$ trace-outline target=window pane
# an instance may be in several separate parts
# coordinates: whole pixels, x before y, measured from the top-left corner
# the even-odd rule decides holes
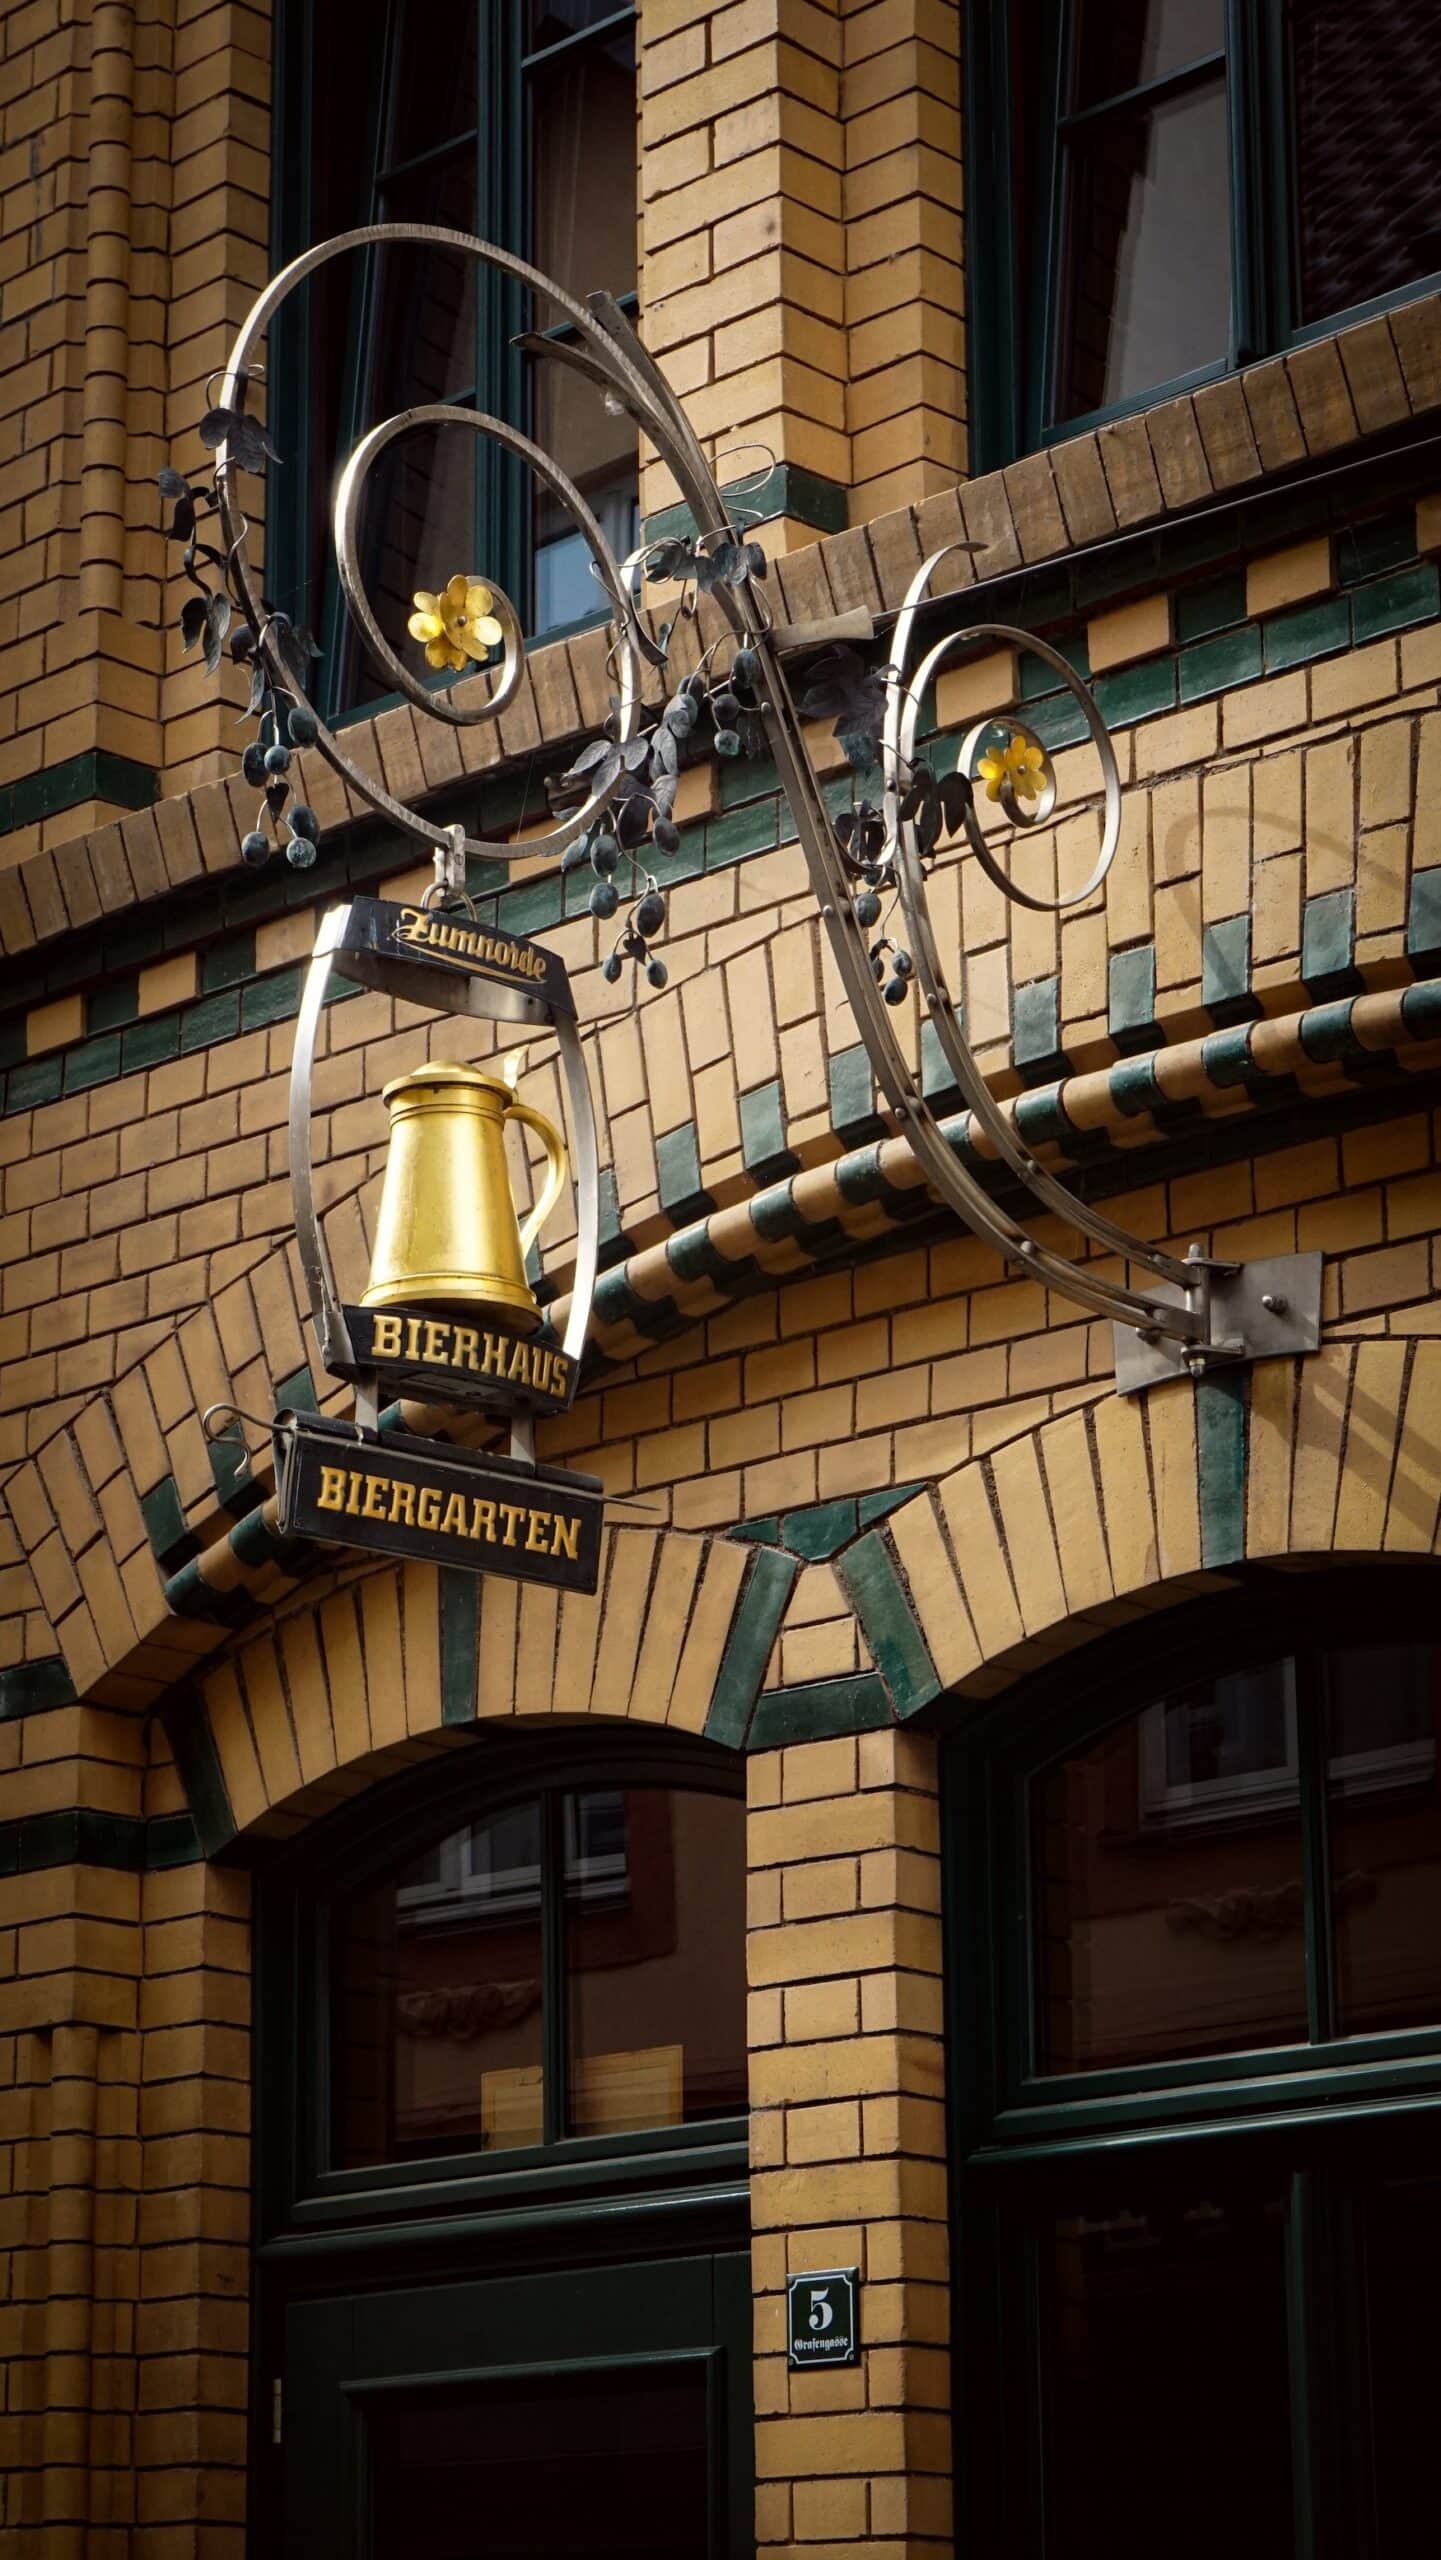
[[[437,28],[431,13],[412,6],[399,13],[397,49],[387,97],[388,127],[382,142],[382,165],[390,166],[426,152],[475,127],[477,114],[477,12],[472,0],[447,16],[445,39],[445,76],[437,79]]]
[[[1040,2068],[1055,2072],[1303,2041],[1307,2022],[1300,1821],[1289,1666],[1283,1663],[1197,1683],[1127,1722],[1083,1752],[1054,1764],[1032,1783],[1032,1813],[1039,1979],[1037,2033]]]
[[[1265,2189],[1218,2191],[1194,2179],[1159,2193],[1150,2181],[1095,2197],[1040,2228],[1039,2259],[1047,2560],[1190,2560],[1208,2560],[1237,2546],[1275,2560],[1294,2551],[1289,2453],[1284,2198]]]
[[[640,1787],[590,1792],[567,1800],[566,1893],[567,2004],[570,2048],[570,2130],[581,2135],[649,2128],[743,2112],[746,2103],[744,1945],[744,1807],[737,1799]]]
[[[557,43],[618,14],[624,0],[529,0],[528,19],[528,47],[535,50]]]
[[[1075,106],[1086,106],[1117,97],[1225,49],[1225,0],[1084,0],[1077,37],[1074,88]]]
[[[1432,2178],[1385,2185],[1368,2203],[1366,2265],[1378,2534],[1374,2560],[1411,2560],[1428,2546],[1435,2533],[1435,2477],[1433,2431],[1441,2386],[1441,2345],[1434,2316],[1418,2316],[1421,2306],[1433,2305],[1441,2288],[1441,2184]]]
[[[532,1803],[455,1831],[398,1875],[350,1901],[340,1916],[336,1948],[336,2165],[352,2166],[453,2149],[498,2149],[542,2140],[540,1808]]]
[[[1395,0],[1382,12],[1357,7],[1353,0],[1291,0],[1288,11],[1294,107],[1300,321],[1315,322],[1441,269],[1441,57],[1434,0]]]
[[[1145,111],[1122,110],[1082,129],[1066,152],[1065,269],[1055,413],[1064,420],[1117,403],[1227,357],[1230,332],[1230,217],[1225,80],[1218,77]]]
[[[1328,1778],[1337,2024],[1345,2034],[1441,2021],[1441,1793],[1438,1789],[1437,1719],[1441,1695],[1441,1656],[1429,1645],[1350,1647],[1331,1656],[1326,1665]]]

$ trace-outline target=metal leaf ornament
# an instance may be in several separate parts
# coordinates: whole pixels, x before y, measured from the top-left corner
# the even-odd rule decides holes
[[[864,775],[875,768],[884,722],[886,697],[884,678],[847,645],[836,645],[813,664],[806,689],[796,704],[803,718],[832,718],[832,732],[853,770]]]

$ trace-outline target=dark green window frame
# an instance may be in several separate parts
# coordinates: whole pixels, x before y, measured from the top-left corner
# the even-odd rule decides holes
[[[1290,2448],[1298,2560],[1377,2560],[1375,2459],[1380,2437],[1361,2329],[1365,2211],[1383,2182],[1435,2176],[1441,2153],[1441,2027],[1339,2037],[1331,2032],[1333,1991],[1327,1948],[1314,1915],[1329,1906],[1322,1764],[1305,1663],[1382,1627],[1387,1641],[1438,1641],[1441,1568],[1401,1561],[1310,1578],[1260,1574],[1236,1595],[1215,1594],[1085,1650],[985,1709],[943,1752],[948,2067],[954,2224],[958,2549],[1039,2560],[1046,2551],[1045,2450],[1034,2218],[1114,2171],[1135,2181],[1195,2174],[1220,2186],[1262,2175],[1284,2182]],[[1289,1655],[1297,1661],[1303,1858],[1306,1888],[1309,2043],[1063,2075],[1037,2072],[1030,1779],[1053,1760],[1130,1720],[1185,1678]]]
[[[562,1797],[589,1788],[657,1786],[744,1800],[744,1764],[714,1744],[612,1732],[599,1736],[559,1720],[540,1738],[482,1740],[390,1781],[261,1859],[256,1898],[257,2205],[261,2235],[284,2257],[300,2242],[347,2248],[375,2218],[483,2215],[488,2226],[507,2211],[610,2214],[624,2197],[730,2185],[746,2171],[746,2119],[719,2118],[636,2132],[568,2136],[559,2129],[567,2064],[559,1857],[549,1857],[543,1892],[543,2056],[548,2138],[534,2147],[423,2156],[349,2170],[330,2166],[333,1912],[349,1893],[402,1867],[463,1824],[540,1796],[553,1851]]]
[[[1293,243],[1294,121],[1286,55],[1285,0],[1226,0],[1225,50],[1185,64],[1130,94],[1129,103],[1154,103],[1180,94],[1223,61],[1226,67],[1232,216],[1230,342],[1224,358],[1084,415],[1058,419],[1052,414],[1061,272],[1059,188],[1065,135],[1086,120],[1064,114],[1068,60],[1081,0],[1035,0],[1040,43],[1022,56],[1016,0],[976,0],[966,14],[966,263],[971,334],[968,355],[972,475],[1218,380],[1262,358],[1300,346],[1441,286],[1441,270],[1301,325]],[[1033,168],[1024,177],[1018,162],[1016,123],[1023,115],[1033,134]]]
[[[529,255],[534,85],[573,57],[635,25],[634,1],[603,11],[573,33],[530,50],[524,41],[525,9],[518,0],[462,0],[475,16],[476,89],[472,121],[434,148],[400,157],[388,148],[387,121],[404,16],[423,0],[383,0],[385,27],[379,74],[369,85],[368,125],[355,141],[364,173],[343,227],[384,219],[386,191],[474,148],[476,179],[471,223],[477,234],[525,258]],[[304,290],[279,318],[272,353],[271,432],[284,464],[269,477],[266,558],[267,594],[314,633],[322,652],[312,680],[318,709],[337,723],[370,716],[400,697],[390,693],[346,704],[357,642],[348,625],[331,546],[326,542],[320,599],[301,593],[316,549],[316,510],[328,517],[332,491],[306,465],[312,449],[311,386],[316,362],[309,293]],[[272,265],[277,270],[322,236],[313,151],[317,82],[324,75],[317,38],[318,0],[281,0],[275,46]],[[520,461],[477,437],[475,442],[475,560],[461,565],[494,579],[516,601],[529,630],[534,627],[530,483]],[[518,332],[541,321],[518,284],[479,265],[474,274],[476,377],[448,388],[446,397],[524,425],[529,405],[529,360],[510,343]],[[353,449],[365,424],[365,394],[376,323],[375,253],[362,251],[346,264],[350,311],[335,464]],[[447,44],[445,19],[427,18],[438,50]],[[567,630],[605,619],[600,606]],[[634,312],[637,296],[625,294],[621,305]]]

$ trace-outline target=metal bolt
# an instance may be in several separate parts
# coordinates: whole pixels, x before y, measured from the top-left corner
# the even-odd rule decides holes
[[[1194,1380],[1204,1377],[1207,1365],[1206,1354],[1197,1350],[1187,1355],[1185,1364],[1189,1373]]]
[[[1284,1315],[1288,1309],[1288,1300],[1284,1295],[1277,1293],[1263,1293],[1261,1301],[1263,1309],[1274,1315]]]

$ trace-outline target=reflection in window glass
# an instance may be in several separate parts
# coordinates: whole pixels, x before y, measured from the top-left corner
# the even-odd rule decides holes
[[[1226,358],[1229,344],[1231,267],[1227,105],[1223,75],[1146,106],[1120,110],[1079,128],[1066,157],[1065,272],[1056,414],[1070,419],[1119,402]]]
[[[1062,2071],[1288,2043],[1306,2037],[1307,2017],[1301,1826],[1292,1755],[1289,1665],[1277,1664],[1196,1684],[1044,1771],[1032,1785],[1039,1970],[1038,2042],[1042,2069]]]
[[[1151,2176],[1130,2190],[1094,2197],[1039,2228],[1040,2345],[1046,2450],[1046,2560],[1152,2560],[1161,2547],[1169,2560],[1207,2560],[1236,2545],[1238,2519],[1244,2517],[1243,2548],[1279,2559],[1293,2550],[1285,2269],[1286,2203],[1281,2195],[1215,2189],[1200,2182],[1164,2189]]]
[[[744,1807],[738,1800],[649,1789],[593,1792],[571,1800],[576,1812],[566,1860],[567,2007],[570,2039],[570,2126],[575,2133],[595,2134],[664,2126],[741,2112],[746,2102],[744,1984],[739,1952],[744,1943]]]
[[[1437,1718],[1441,1692],[1434,1650],[1414,1644],[1348,1648],[1329,1657],[1326,1667],[1328,1790],[1337,2026],[1344,2033],[1412,2026],[1441,2020],[1441,1793],[1438,1789]]]
[[[1289,0],[1290,84],[1293,105],[1299,321],[1315,323],[1441,270],[1441,57],[1434,0],[1389,0],[1384,13],[1357,7],[1353,0]]]
[[[1441,2343],[1434,2318],[1418,2316],[1418,2306],[1434,2304],[1441,2284],[1441,2182],[1419,2177],[1384,2185],[1366,2202],[1366,2304],[1375,2449],[1374,2473],[1377,2511],[1376,2560],[1410,2560],[1428,2547],[1435,2533],[1435,2416],[1441,2393]]]
[[[1078,108],[1095,105],[1171,75],[1225,49],[1225,0],[1083,0],[1076,49],[1074,103]]]
[[[456,1831],[399,1875],[354,1898],[343,1913],[339,1945],[336,2055],[338,2166],[354,2166],[450,2149],[500,2149],[540,2141],[543,2131],[541,1900],[541,1814],[533,1802]]]

